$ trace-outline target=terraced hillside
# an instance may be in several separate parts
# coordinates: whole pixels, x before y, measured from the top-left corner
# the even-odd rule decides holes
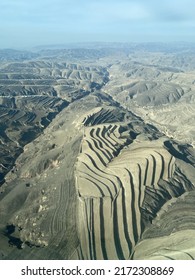
[[[168,136],[183,142],[192,144],[194,147],[194,133],[195,129],[193,121],[195,117],[194,112],[195,105],[194,100],[195,87],[194,86],[194,57],[193,53],[175,53],[147,52],[141,52],[130,53],[128,59],[124,59],[109,67],[109,82],[104,86],[104,91],[109,94],[121,104],[141,117],[146,121],[157,127],[161,131]]]
[[[106,84],[108,74],[106,69],[100,66],[86,65],[80,65],[77,63],[58,62],[54,61],[55,62],[40,60],[35,61],[8,63],[4,64],[0,69],[0,88],[2,96],[17,96],[40,95],[57,96],[67,100],[68,101],[72,101],[81,97],[86,94],[86,91],[91,91],[91,89],[100,88],[105,82]]]
[[[131,118],[129,123],[92,125],[84,128],[84,134],[78,159],[76,166],[76,186],[79,198],[78,205],[78,231],[81,244],[78,250],[78,257],[82,259],[126,259],[133,258],[135,245],[139,242],[145,229],[151,222],[168,201],[194,189],[194,185],[188,181],[177,165],[177,159],[166,148],[167,140],[161,137],[155,141],[140,139],[145,129],[143,123]],[[138,123],[142,128],[139,133],[136,127]],[[97,114],[99,118],[99,112]]]
[[[173,47],[142,44],[138,46],[121,44],[111,47],[99,44],[97,49],[93,48],[57,49],[38,50],[34,52],[0,51],[0,204],[0,259],[182,259],[195,259],[194,224],[195,161],[194,94],[194,57],[193,48],[178,45],[174,53]]]
[[[0,170],[0,185],[4,180],[4,176],[11,169],[15,170],[14,164],[15,160],[23,150],[24,145],[30,142],[43,132],[44,128],[48,125],[57,114],[70,103],[87,95],[96,88],[100,88],[107,80],[107,70],[103,67],[88,65],[80,65],[76,63],[66,62],[54,62],[41,60],[29,61],[23,61],[19,60],[18,62],[5,62],[0,65],[0,127],[1,147]],[[39,55],[31,55],[34,57]]]
[[[28,97],[24,98],[19,96],[10,98],[6,97],[0,97],[0,144],[1,148],[0,167],[1,165],[0,174],[0,185],[4,180],[4,176],[11,168],[13,173],[16,168],[14,165],[15,159],[23,152],[23,148],[26,144],[30,142],[35,138],[42,133],[43,129],[49,124],[57,113],[67,106],[67,102],[58,98],[54,99],[46,96],[32,97]]]

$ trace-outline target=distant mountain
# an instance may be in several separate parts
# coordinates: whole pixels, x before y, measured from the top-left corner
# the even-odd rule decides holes
[[[188,50],[195,50],[195,44],[191,42],[79,42],[77,43],[57,44],[43,45],[34,47],[33,50],[39,52],[39,51],[48,50],[74,49],[123,49],[127,49],[130,51],[150,51],[154,52],[163,51],[168,52],[175,51],[173,52],[179,51]]]
[[[10,49],[0,49],[0,61],[22,61],[30,59],[35,58],[39,55],[38,54],[33,52],[27,51],[18,50]]]

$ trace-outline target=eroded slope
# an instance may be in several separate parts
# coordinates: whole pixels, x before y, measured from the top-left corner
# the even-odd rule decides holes
[[[100,51],[74,50],[57,50],[40,52],[43,56],[30,61],[2,62],[0,72],[0,112],[1,178],[3,182],[0,197],[0,256],[4,259],[179,259],[194,259],[194,192],[195,178],[194,174],[195,156],[193,145],[194,141],[194,83],[193,54],[188,54],[185,62],[183,54],[155,52],[139,52],[119,49],[116,54],[113,49]],[[75,58],[70,59],[74,52]]]

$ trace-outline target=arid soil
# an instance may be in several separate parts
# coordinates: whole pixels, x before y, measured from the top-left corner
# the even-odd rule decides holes
[[[33,52],[23,52],[8,50],[0,51],[0,216],[0,259],[195,259],[195,253],[195,149],[195,79],[195,52],[193,46],[170,47],[161,45],[140,45],[102,46],[86,48],[37,50]]]

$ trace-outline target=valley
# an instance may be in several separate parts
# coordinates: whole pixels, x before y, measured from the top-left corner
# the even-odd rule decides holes
[[[194,223],[195,181],[195,54],[193,45],[171,46],[160,44],[122,44],[92,45],[82,47],[53,49],[48,48],[29,51],[0,50],[0,57],[0,259],[76,259],[81,260],[132,259],[195,259]]]

